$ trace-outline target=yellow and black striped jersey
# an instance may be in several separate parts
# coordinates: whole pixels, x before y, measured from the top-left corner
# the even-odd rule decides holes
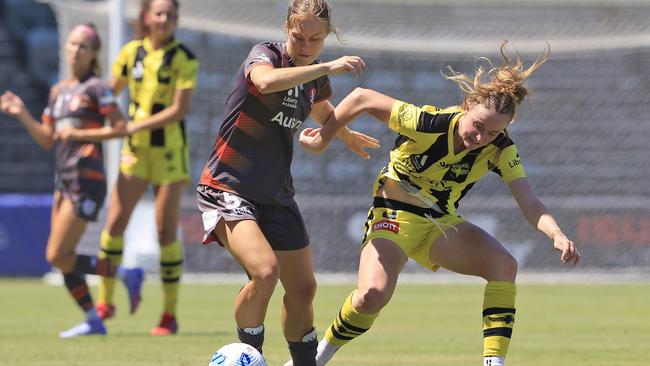
[[[122,48],[113,66],[113,76],[123,81],[127,81],[130,95],[129,116],[135,123],[168,107],[172,104],[175,91],[181,89],[193,89],[196,85],[199,62],[189,49],[175,39],[162,48],[154,50],[149,39],[131,41]],[[170,123],[158,129],[139,131],[130,136],[129,142],[132,146],[139,147],[159,146],[170,148],[180,147],[187,144],[187,139],[184,120]]]
[[[393,106],[388,127],[399,134],[394,147],[390,154],[390,161],[380,174],[379,178],[385,177],[400,181],[403,188],[426,203],[435,204],[446,213],[455,213],[459,202],[475,183],[490,171],[497,173],[503,181],[507,183],[526,176],[515,144],[504,134],[500,134],[492,143],[472,151],[464,150],[456,155],[454,151],[453,140],[455,125],[463,114],[463,109],[459,106],[442,109],[431,106],[418,107],[401,101],[396,101]]]

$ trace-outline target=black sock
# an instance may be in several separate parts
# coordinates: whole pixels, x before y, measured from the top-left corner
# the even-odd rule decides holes
[[[117,266],[114,265],[109,261],[105,259],[98,259],[97,257],[84,255],[77,255],[73,270],[70,272],[78,274],[94,274],[105,277],[115,277],[117,269]]]
[[[63,275],[65,285],[69,292],[77,303],[83,310],[85,312],[93,308],[93,304],[87,284],[83,276],[75,273],[68,273]]]
[[[292,358],[294,366],[316,366],[316,358],[318,342],[314,328],[302,339],[304,340],[300,342],[295,342],[287,341]]]
[[[264,329],[262,324],[261,327],[261,331],[256,334],[252,334],[243,330],[244,329],[237,328],[238,337],[241,342],[248,344],[255,348],[262,354],[262,348],[264,340]],[[250,328],[245,328],[248,329]]]

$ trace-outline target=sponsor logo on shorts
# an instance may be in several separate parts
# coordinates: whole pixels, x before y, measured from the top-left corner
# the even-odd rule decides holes
[[[238,207],[230,210],[230,214],[234,216],[253,216],[252,212],[251,211],[248,207],[242,206],[243,207]]]
[[[379,230],[383,230],[390,231],[396,234],[399,232],[399,223],[389,220],[383,220],[378,222],[377,222],[372,225],[372,232]]]
[[[81,211],[85,216],[89,216],[93,215],[93,214],[97,208],[97,204],[93,201],[89,199],[84,199],[81,203]]]

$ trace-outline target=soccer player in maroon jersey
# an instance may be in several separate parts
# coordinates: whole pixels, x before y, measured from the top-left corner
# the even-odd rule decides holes
[[[358,75],[366,69],[363,60],[355,56],[345,56],[329,62],[321,62],[318,58],[328,35],[336,32],[331,23],[329,6],[322,0],[294,0],[289,5],[286,27],[288,38],[285,42],[264,42],[254,46],[238,71],[226,107],[225,118],[218,134],[213,152],[207,162],[197,189],[198,206],[202,213],[205,230],[204,243],[217,241],[242,265],[250,280],[236,297],[235,316],[239,339],[261,350],[264,337],[264,319],[269,300],[279,279],[285,291],[282,310],[282,328],[296,366],[314,365],[317,341],[313,321],[312,303],[316,288],[309,240],[302,217],[295,202],[290,166],[293,153],[293,136],[309,116],[322,125],[334,109],[329,100],[331,89],[328,76],[349,72]],[[363,157],[369,156],[364,149],[379,146],[376,139],[345,129],[338,135],[348,148]]]
[[[8,91],[0,97],[0,111],[18,119],[30,135],[43,149],[55,149],[56,177],[52,209],[51,228],[46,251],[47,261],[62,271],[66,288],[86,314],[86,321],[60,334],[63,338],[94,334],[106,335],[106,328],[96,312],[84,275],[89,274],[119,278],[126,284],[131,304],[131,313],[135,312],[139,304],[143,272],[140,268],[129,269],[114,265],[110,261],[75,253],[75,249],[88,221],[95,221],[106,194],[106,182],[101,141],[126,135],[126,121],[118,109],[111,91],[105,82],[99,79],[100,67],[98,63],[100,40],[93,25],[83,24],[72,29],[65,44],[65,53],[69,74],[68,79],[61,81],[52,87],[48,105],[42,114],[42,124],[30,114],[20,97]],[[110,126],[104,126],[105,118],[110,122]]]

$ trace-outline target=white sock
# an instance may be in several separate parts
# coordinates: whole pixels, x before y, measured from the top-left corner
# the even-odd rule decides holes
[[[329,362],[334,355],[338,350],[341,347],[330,343],[326,339],[322,339],[319,343],[317,349],[317,354],[316,358],[317,366],[322,366]]]
[[[484,366],[504,366],[505,364],[504,357],[500,356],[487,356],[485,357],[484,358]]]

